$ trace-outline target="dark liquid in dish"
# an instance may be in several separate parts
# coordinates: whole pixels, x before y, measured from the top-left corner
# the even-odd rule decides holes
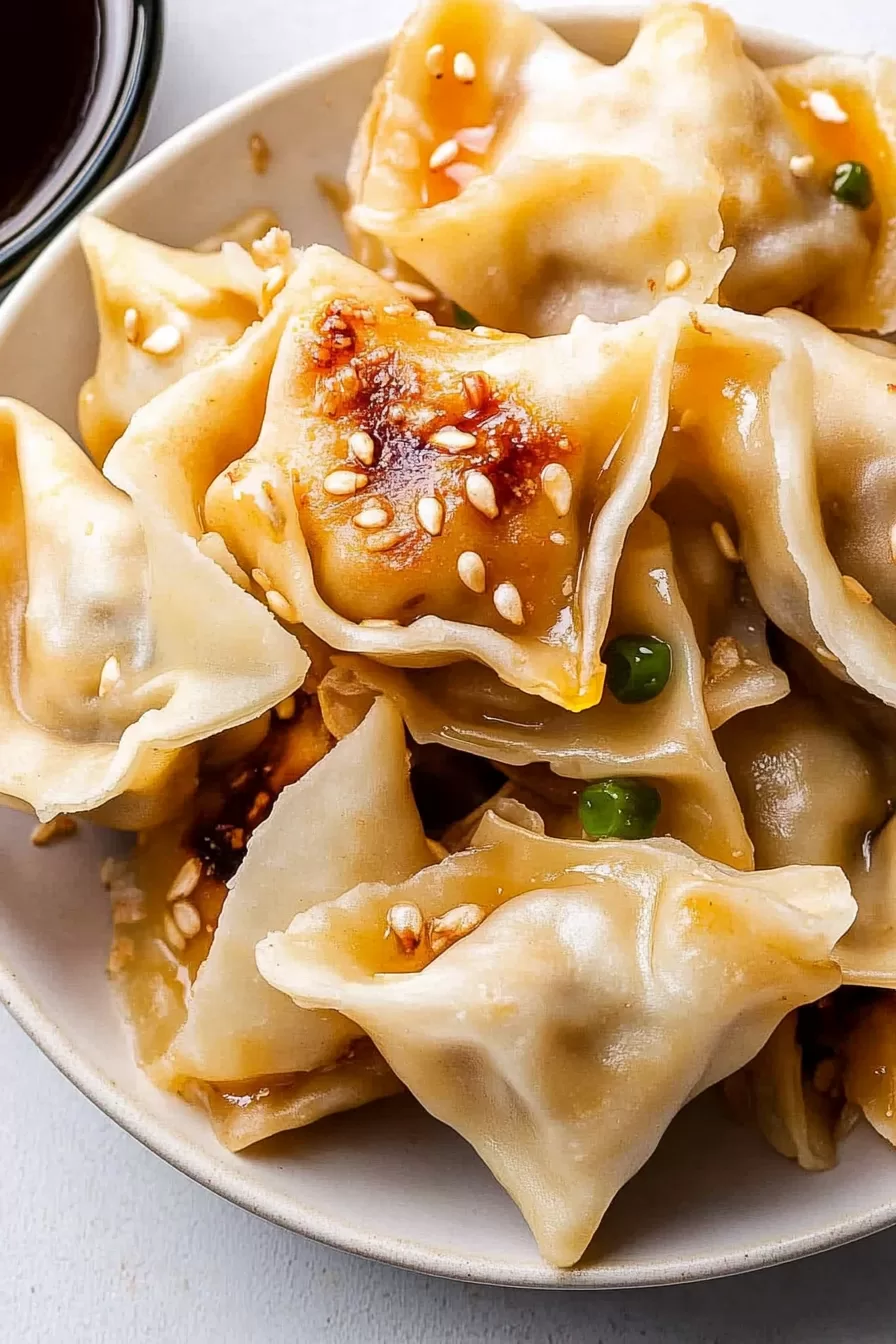
[[[97,0],[0,0],[0,34],[7,68],[0,83],[0,124],[3,128],[3,144],[0,153],[0,225],[19,211],[59,162],[81,126],[94,85],[100,56],[100,20]]]

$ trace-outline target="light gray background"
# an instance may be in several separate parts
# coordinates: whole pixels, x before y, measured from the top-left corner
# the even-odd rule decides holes
[[[263,1223],[195,1185],[118,1130],[56,1072],[13,1022],[0,1013],[0,1344],[169,1344],[240,1344],[331,1341],[335,1344],[585,1344],[717,1344],[891,1344],[896,1338],[896,1230],[822,1257],[746,1277],[687,1287],[607,1294],[534,1293],[447,1283],[355,1259]],[[207,109],[285,67],[393,29],[410,7],[410,0],[170,0],[163,73],[145,147],[149,148]],[[832,47],[896,49],[896,12],[889,0],[727,0],[739,21],[791,31]]]

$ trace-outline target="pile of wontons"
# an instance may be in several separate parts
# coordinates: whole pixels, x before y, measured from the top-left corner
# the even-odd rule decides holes
[[[297,250],[264,212],[201,251],[172,251],[89,217],[82,228],[101,332],[97,368],[80,397],[84,452],[37,412],[1,402],[6,646],[0,793],[47,821],[73,813],[138,833],[131,858],[103,866],[116,928],[110,964],[148,1074],[207,1110],[218,1137],[233,1149],[406,1088],[472,1144],[519,1205],[547,1259],[564,1266],[580,1259],[615,1192],[647,1160],[676,1111],[717,1080],[778,1150],[814,1170],[834,1163],[836,1142],[862,1115],[896,1143],[891,1095],[896,1058],[896,490],[896,362],[884,336],[896,328],[896,62],[828,56],[762,73],[744,54],[730,19],[697,3],[652,9],[627,57],[604,67],[501,0],[428,0],[398,36],[351,153],[345,223],[355,261],[321,245]]]

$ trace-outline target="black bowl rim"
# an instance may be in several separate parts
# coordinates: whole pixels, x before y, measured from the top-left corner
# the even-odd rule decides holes
[[[91,148],[71,179],[56,197],[25,227],[0,248],[0,285],[5,285],[18,276],[41,249],[104,186],[123,168],[134,151],[146,122],[157,82],[162,53],[164,29],[163,0],[130,0],[133,15],[129,46],[115,101],[108,117]]]

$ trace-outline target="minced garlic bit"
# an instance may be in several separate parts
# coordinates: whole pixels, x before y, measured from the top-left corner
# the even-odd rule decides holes
[[[705,673],[705,681],[711,684],[728,675],[742,666],[745,660],[741,649],[736,639],[730,636],[721,636],[713,643]]]
[[[563,518],[568,513],[571,506],[572,496],[572,481],[568,471],[561,463],[549,463],[542,469],[541,476],[542,486],[545,494],[558,516]]]
[[[711,534],[719,551],[726,560],[732,563],[739,563],[741,558],[737,548],[730,534],[724,524],[718,520],[714,520],[711,525]]]
[[[806,154],[802,155],[795,155],[790,158],[789,164],[789,168],[792,175],[798,178],[808,178],[813,172],[815,165],[815,157],[811,154]]]
[[[466,496],[470,504],[486,517],[493,519],[498,517],[499,511],[495,491],[491,481],[485,474],[477,470],[471,470],[466,473],[464,484]]]
[[[428,441],[430,446],[453,453],[466,451],[476,446],[477,440],[474,434],[461,430],[454,426],[445,426],[432,434]]]
[[[486,571],[483,559],[476,551],[464,551],[459,556],[457,562],[457,571],[459,577],[466,587],[475,593],[480,594],[485,593],[486,583]]]
[[[445,72],[446,60],[446,53],[444,45],[439,43],[429,47],[424,58],[425,68],[430,75],[437,79],[442,78]]]
[[[264,136],[259,133],[253,133],[249,139],[248,145],[250,158],[253,171],[258,175],[264,175],[267,171],[270,164],[271,156],[270,147]]]
[[[165,900],[169,903],[191,896],[197,887],[202,876],[202,862],[197,856],[191,856],[182,865],[171,884],[166,894]]]
[[[438,171],[457,159],[460,151],[460,147],[456,139],[452,138],[444,141],[435,148],[429,158],[429,168],[433,171]]]
[[[279,618],[289,624],[296,624],[298,620],[298,613],[286,597],[276,589],[272,589],[265,592],[265,599],[271,611]]]
[[[405,954],[415,953],[422,940],[424,929],[424,920],[420,908],[412,903],[398,903],[389,909],[386,916],[387,932],[392,934]]]
[[[872,603],[873,599],[871,595],[868,591],[857,579],[850,575],[842,575],[842,582],[845,589],[855,597],[863,604],[867,605]]]
[[[143,341],[141,347],[144,352],[160,357],[164,357],[175,353],[182,345],[182,334],[179,328],[170,322],[159,326]]]
[[[31,844],[38,847],[42,847],[75,835],[78,829],[78,824],[73,818],[65,814],[61,814],[46,822],[38,824],[32,831],[30,837]]]
[[[423,496],[417,501],[416,510],[416,515],[420,524],[427,533],[433,536],[440,535],[444,522],[445,511],[443,503],[436,496]]]
[[[113,654],[106,659],[101,671],[98,688],[98,696],[101,698],[108,694],[121,679],[121,670],[118,658]]]
[[[263,236],[251,244],[251,253],[256,263],[264,269],[279,267],[289,270],[292,259],[292,242],[290,232],[274,225],[266,231]]]
[[[484,373],[477,371],[464,374],[462,378],[462,384],[467,401],[471,409],[475,411],[481,410],[488,400],[491,390],[488,378]]]
[[[486,913],[482,906],[472,903],[465,903],[450,910],[443,915],[429,919],[427,929],[429,942],[433,953],[438,954],[454,943],[475,930],[485,918]]]
[[[804,104],[818,120],[830,123],[843,124],[849,120],[848,115],[833,94],[825,90],[812,90]]]
[[[126,339],[129,344],[138,344],[139,332],[140,320],[138,310],[133,307],[128,307],[124,313],[123,322]]]
[[[466,51],[460,51],[455,54],[453,61],[453,72],[455,79],[462,83],[473,83],[477,73],[476,66],[471,56]]]
[[[666,289],[670,291],[678,290],[686,284],[691,277],[691,269],[687,261],[681,258],[676,258],[667,265],[664,278]]]
[[[509,582],[503,582],[496,587],[493,596],[494,605],[499,615],[513,625],[522,626],[525,621],[521,597],[515,585]]]

